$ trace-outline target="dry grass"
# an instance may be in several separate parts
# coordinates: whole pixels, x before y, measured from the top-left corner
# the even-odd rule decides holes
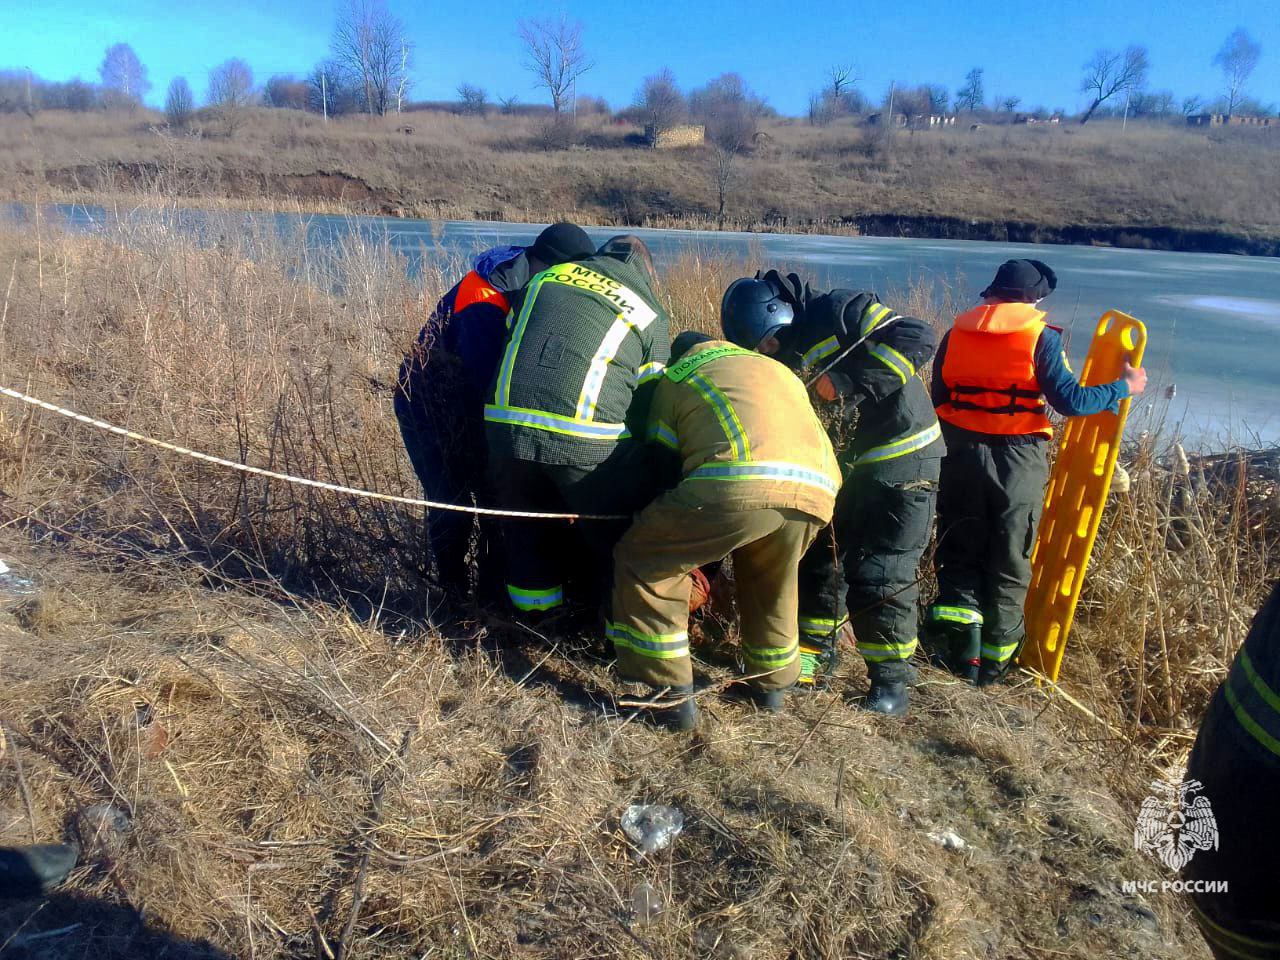
[[[267,205],[289,197],[310,207],[415,216],[543,221],[566,215],[586,222],[643,225],[706,225],[715,219],[714,186],[705,150],[651,151],[628,144],[638,131],[591,115],[580,122],[580,145],[566,151],[547,151],[537,118],[491,116],[485,120],[429,112],[405,115],[413,134],[396,133],[397,119],[353,117],[330,122],[296,112],[262,110],[231,138],[213,124],[192,133],[172,135],[157,126],[159,116],[61,113],[0,117],[0,175],[10,196],[161,193],[193,198],[232,197]],[[1195,229],[1273,239],[1280,222],[1280,135],[1273,131],[1204,131],[1152,124],[1047,127],[994,127],[899,133],[887,145],[879,131],[841,124],[819,130],[795,121],[772,121],[732,188],[729,215],[736,227],[767,223],[772,229],[839,231],[842,218],[873,215],[1028,223],[1050,228],[1089,225]]]
[[[1118,882],[1156,872],[1130,850],[1131,819],[1152,771],[1175,762],[1261,591],[1268,545],[1244,497],[1191,496],[1203,536],[1176,553],[1165,550],[1164,474],[1146,451],[1134,463],[1135,489],[1109,516],[1065,682],[1104,722],[1095,722],[1023,683],[990,695],[928,672],[906,723],[879,723],[850,703],[866,684],[856,663],[831,693],[802,700],[778,719],[709,695],[702,729],[674,738],[616,718],[610,669],[486,615],[472,636],[447,641],[423,628],[417,519],[385,507],[226,474],[6,404],[0,410],[1,557],[39,580],[40,593],[1,617],[0,843],[59,838],[86,804],[115,803],[133,822],[122,854],[89,856],[64,898],[0,910],[0,951],[18,957],[230,955],[240,957],[819,957],[984,958],[1206,955],[1177,900],[1160,895],[1144,905],[1119,893]],[[318,252],[227,220],[208,247],[142,219],[117,236],[71,236],[33,227],[0,233],[0,381],[136,429],[277,469],[390,492],[415,489],[389,410],[387,381],[444,279],[430,272],[419,290],[387,249],[359,244]],[[664,293],[681,325],[707,325],[735,264],[692,254],[664,275]],[[689,820],[671,851],[637,860],[617,824],[631,801],[674,802]],[[659,890],[667,909],[647,925],[632,917],[632,892],[642,880]],[[936,320],[950,308],[945,294],[917,288],[911,308]],[[952,829],[971,845],[945,853],[926,835]]]

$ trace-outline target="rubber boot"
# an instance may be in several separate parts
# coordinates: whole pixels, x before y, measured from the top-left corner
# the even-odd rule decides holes
[[[764,690],[751,686],[751,698],[758,708],[771,713],[781,713],[785,706],[785,698],[787,689],[778,689]]]
[[[650,687],[650,699],[655,700],[653,706],[646,710],[644,716],[649,723],[655,726],[675,731],[692,731],[696,725],[698,713],[696,702],[693,698],[694,688],[691,684],[671,687],[660,693],[661,688]]]
[[[952,650],[953,673],[959,678],[970,684],[978,684],[981,662],[981,625],[974,624],[961,627],[954,631]]]
[[[904,717],[909,711],[909,688],[905,681],[873,681],[862,706],[865,710],[891,717]]]
[[[978,681],[981,659],[981,624],[960,624],[931,621],[925,627],[926,649],[930,662],[940,668],[947,670],[968,683],[974,684]]]
[[[76,844],[47,844],[21,847],[0,847],[0,899],[33,897],[46,894],[63,882],[76,864],[81,849]]]
[[[909,683],[915,673],[914,669],[908,661],[892,661],[885,663],[873,663],[868,665],[868,674],[871,685],[869,692],[861,704],[862,708],[868,711],[891,717],[901,717],[907,714],[909,706]]]
[[[1001,662],[983,658],[981,661],[977,684],[981,687],[989,686],[1003,681],[1012,670],[1026,642],[1025,631],[1018,638],[1016,647],[1007,660]]]

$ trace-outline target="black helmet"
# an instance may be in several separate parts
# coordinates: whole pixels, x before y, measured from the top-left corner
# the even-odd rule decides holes
[[[733,282],[725,292],[721,306],[721,325],[726,338],[741,347],[753,349],[763,340],[794,320],[795,315],[792,306],[781,298],[777,290],[765,281],[748,278],[743,278]]]

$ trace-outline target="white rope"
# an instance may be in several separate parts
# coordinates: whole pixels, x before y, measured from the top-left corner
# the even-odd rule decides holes
[[[8,397],[95,428],[194,459],[241,472],[347,495],[417,507],[487,516],[526,519],[593,520],[616,520],[629,519],[624,515],[595,515],[517,511],[451,504],[374,492],[286,474],[225,459],[144,435],[45,401],[0,385],[0,395]]]

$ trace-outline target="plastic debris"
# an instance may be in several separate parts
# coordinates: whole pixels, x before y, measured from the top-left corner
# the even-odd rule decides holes
[[[16,574],[4,561],[0,559],[0,605],[17,602],[35,595],[38,591],[37,585],[31,579]]]
[[[1127,470],[1118,463],[1113,474],[1110,489],[1110,493],[1114,495],[1125,494],[1130,492],[1132,485],[1131,477]]]
[[[636,923],[640,925],[646,925],[660,915],[666,907],[660,892],[647,881],[643,881],[633,889],[632,898],[632,906]]]
[[[966,841],[956,833],[949,831],[938,833],[932,833],[926,834],[929,840],[947,850],[960,851],[966,849],[968,845]]]
[[[670,806],[654,804],[633,804],[628,807],[621,817],[621,826],[628,837],[647,855],[666,848],[683,829],[684,817],[680,810]]]

